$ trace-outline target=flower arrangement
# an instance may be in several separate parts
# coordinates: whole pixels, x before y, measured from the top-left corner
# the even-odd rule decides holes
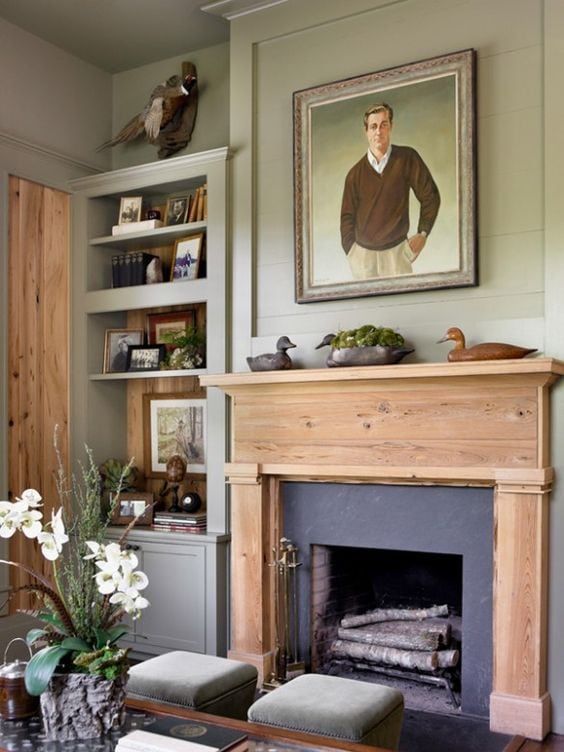
[[[167,353],[165,361],[161,366],[162,369],[192,369],[201,367],[204,363],[204,359],[202,355],[202,349],[205,339],[203,335],[193,326],[187,326],[185,330],[181,331],[172,331],[163,333],[162,339],[171,349]]]
[[[19,562],[0,560],[4,564],[21,568],[30,575],[32,582],[18,589],[34,593],[42,604],[41,611],[32,613],[44,623],[43,628],[31,629],[27,636],[27,643],[39,649],[26,666],[25,680],[27,691],[33,695],[40,695],[47,687],[55,671],[96,675],[109,680],[116,679],[127,672],[127,650],[118,648],[117,643],[128,631],[128,627],[119,622],[127,614],[135,620],[149,603],[141,593],[149,583],[146,575],[137,569],[138,559],[133,552],[125,549],[123,544],[135,520],[128,526],[118,542],[106,542],[105,534],[119,497],[116,493],[107,513],[102,512],[101,485],[99,472],[88,449],[88,465],[81,466],[82,484],[73,477],[69,488],[56,445],[59,464],[57,488],[62,507],[51,514],[51,520],[43,525],[42,498],[36,489],[27,489],[14,501],[0,501],[0,537],[9,538],[19,532],[39,545],[42,554],[51,564],[51,577],[42,574]],[[131,463],[122,470],[125,478],[129,472]]]

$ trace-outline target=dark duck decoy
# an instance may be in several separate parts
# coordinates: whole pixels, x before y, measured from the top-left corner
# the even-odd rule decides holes
[[[466,346],[464,333],[457,327],[451,327],[447,331],[444,337],[437,342],[440,343],[451,340],[455,343],[454,347],[448,354],[448,360],[451,362],[456,362],[486,360],[519,359],[537,351],[536,348],[526,348],[510,344],[493,342],[489,343],[481,343],[468,348]]]
[[[386,365],[398,363],[404,357],[415,350],[412,348],[384,346],[380,345],[375,346],[353,347],[339,349],[333,347],[326,359],[326,367],[360,366],[365,365]],[[323,347],[330,346],[335,338],[336,334],[327,334],[317,346],[315,349],[319,349]]]
[[[276,345],[277,353],[266,353],[255,356],[246,357],[247,363],[251,371],[261,371],[284,370],[291,369],[293,364],[291,359],[286,351],[297,346],[291,342],[287,336],[281,336],[278,340]]]

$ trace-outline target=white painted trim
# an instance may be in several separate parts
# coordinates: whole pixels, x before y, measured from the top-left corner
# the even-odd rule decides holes
[[[52,149],[29,142],[2,131],[0,131],[0,145],[5,145],[9,147],[39,155],[43,157],[47,157],[80,169],[91,171],[96,173],[101,172],[100,168],[90,163],[82,161],[56,151]]]
[[[201,5],[200,10],[206,13],[222,17],[229,20],[263,10],[282,3],[287,2],[287,0],[215,0],[202,6]]]

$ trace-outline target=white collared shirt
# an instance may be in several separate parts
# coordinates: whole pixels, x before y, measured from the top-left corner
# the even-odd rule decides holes
[[[390,145],[387,150],[385,154],[379,162],[377,160],[369,148],[367,154],[369,163],[378,174],[382,174],[389,160],[392,148],[392,145]]]

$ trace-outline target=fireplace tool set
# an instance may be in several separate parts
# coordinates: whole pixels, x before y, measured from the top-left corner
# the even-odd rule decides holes
[[[265,689],[272,689],[303,673],[305,669],[304,662],[299,660],[298,653],[298,603],[297,570],[302,564],[298,560],[298,549],[289,539],[282,537],[278,545],[272,549],[273,553],[273,561],[268,565],[274,569],[274,604],[275,626],[275,641],[276,649],[274,670],[270,678],[265,684]]]

